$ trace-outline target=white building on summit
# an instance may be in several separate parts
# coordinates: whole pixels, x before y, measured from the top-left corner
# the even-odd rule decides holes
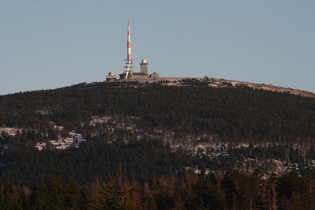
[[[148,64],[147,60],[143,59],[140,64],[140,72],[146,74],[148,74]]]

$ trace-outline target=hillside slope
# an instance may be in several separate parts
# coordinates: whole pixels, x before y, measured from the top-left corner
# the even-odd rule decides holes
[[[301,169],[315,165],[315,98],[291,94],[286,91],[282,92],[271,91],[242,84],[229,83],[225,80],[205,79],[183,79],[148,81],[120,81],[80,84],[53,90],[36,91],[0,96],[0,126],[1,130],[0,141],[2,154],[0,158],[0,184],[10,180],[23,185],[34,185],[46,175],[58,171],[65,175],[70,175],[83,184],[93,181],[97,177],[107,179],[110,172],[115,174],[118,162],[122,162],[125,175],[131,180],[141,177],[148,180],[156,176],[178,175],[188,168],[194,170],[226,170],[231,164],[237,169],[251,172],[256,169],[262,170],[265,174],[280,173],[292,167],[292,163]],[[59,142],[72,137],[73,133],[79,133],[86,141],[76,150],[77,141],[70,145],[68,150],[57,150],[52,142]],[[46,150],[39,151],[34,147],[39,143],[46,143]]]
[[[282,93],[262,90],[264,88],[250,87],[242,83],[234,84],[224,81],[220,83],[210,80],[185,79],[176,81],[162,80],[152,83],[145,83],[137,81],[124,81],[84,84],[53,90],[19,93],[0,97],[0,127],[11,127],[39,129],[49,127],[49,122],[52,121],[59,125],[63,125],[68,131],[75,128],[83,130],[84,135],[90,134],[88,130],[84,129],[91,121],[94,116],[112,116],[139,117],[139,127],[147,129],[160,128],[177,130],[179,134],[184,133],[190,133],[201,134],[205,132],[213,133],[219,136],[224,140],[270,140],[275,141],[303,139],[313,138],[315,133],[315,99],[311,97],[303,97],[290,94],[286,91]]]

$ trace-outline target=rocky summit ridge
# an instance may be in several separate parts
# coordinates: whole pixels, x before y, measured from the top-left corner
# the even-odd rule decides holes
[[[162,77],[154,79],[128,79],[128,81],[138,81],[140,84],[145,83],[163,83],[164,85],[171,86],[183,86],[188,83],[184,82],[187,81],[195,81],[197,85],[199,81],[200,82],[204,82],[208,83],[208,86],[213,87],[221,88],[228,87],[240,87],[238,86],[249,87],[255,89],[281,93],[285,93],[302,96],[302,97],[306,97],[315,98],[315,94],[311,92],[301,90],[297,89],[287,88],[284,87],[267,84],[262,83],[262,84],[240,81],[223,79],[211,78],[210,78],[206,76],[202,78],[192,77]],[[127,81],[125,80],[120,80],[123,81]],[[112,82],[114,81],[109,81]]]

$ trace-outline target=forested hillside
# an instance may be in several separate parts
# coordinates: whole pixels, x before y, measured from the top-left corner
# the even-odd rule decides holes
[[[190,209],[212,206],[206,199],[212,199],[218,209],[231,208],[247,196],[251,196],[248,192],[256,193],[244,207],[269,208],[277,206],[289,206],[291,197],[297,202],[306,196],[309,201],[308,207],[314,203],[313,183],[315,175],[315,98],[255,89],[243,85],[235,86],[227,84],[223,87],[212,87],[208,80],[183,79],[175,82],[161,81],[146,83],[135,81],[123,81],[83,84],[52,90],[33,91],[0,96],[0,128],[2,132],[0,136],[0,185],[4,186],[0,192],[0,201],[8,191],[18,193],[19,200],[27,199],[15,205],[26,205],[28,209],[37,204],[37,193],[47,190],[44,182],[51,181],[60,185],[51,187],[69,187],[89,203],[84,207],[76,200],[70,205],[81,205],[82,208],[103,208],[107,201],[98,201],[94,199],[105,199],[86,197],[88,193],[108,194],[112,189],[108,184],[112,178],[123,177],[130,190],[133,205],[143,208],[175,208],[179,206]],[[73,137],[73,144],[67,145],[67,149],[58,149],[57,144]],[[244,192],[238,188],[247,179],[254,179],[248,183],[248,191]],[[166,192],[164,188],[167,182],[174,184],[174,189]],[[285,194],[285,185],[293,185],[292,194]],[[80,143],[73,133],[83,134],[84,142]],[[143,197],[149,188],[151,192],[151,197]],[[102,189],[94,188],[97,182],[101,182]],[[65,179],[71,179],[72,186],[67,185]],[[260,185],[265,187],[263,192],[256,188]],[[235,174],[230,178],[226,171]],[[118,168],[121,163],[121,176]],[[67,197],[69,191],[63,191]],[[153,206],[148,206],[151,200]],[[197,171],[200,175],[193,175]],[[44,146],[38,147],[39,143]]]
[[[181,87],[164,86],[163,82],[150,84],[139,85],[135,82],[97,83],[93,84],[82,84],[54,90],[40,91],[19,93],[0,97],[0,127],[11,127],[41,129],[49,129],[49,121],[53,121],[57,124],[69,129],[76,128],[86,135],[90,134],[87,128],[93,116],[123,116],[127,118],[133,116],[141,118],[138,126],[144,129],[161,128],[173,129],[179,135],[187,133],[197,134],[207,132],[216,133],[224,141],[277,141],[281,142],[304,141],[315,137],[315,99],[288,94],[257,90],[246,87],[214,88],[208,87],[206,82],[191,80],[184,80]]]

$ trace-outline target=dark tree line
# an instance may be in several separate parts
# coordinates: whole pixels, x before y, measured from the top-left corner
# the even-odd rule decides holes
[[[109,180],[100,181],[96,179],[94,182],[88,185],[80,185],[75,180],[68,176],[64,177],[59,174],[47,175],[42,182],[36,183],[33,189],[25,188],[18,188],[10,182],[0,187],[0,209],[302,209],[310,210],[315,209],[315,188],[312,180],[307,172],[300,177],[295,170],[280,177],[272,177],[268,179],[263,179],[258,170],[249,176],[230,167],[225,174],[217,175],[213,174],[203,175],[197,175],[188,173],[181,177],[155,177],[148,181],[141,179],[129,181],[124,181],[123,176],[119,175]]]
[[[0,168],[0,183],[5,184],[8,180],[20,186],[32,186],[39,181],[43,179],[45,175],[52,174],[57,172],[64,176],[68,175],[74,178],[79,184],[89,184],[97,178],[102,179],[108,179],[111,173],[116,176],[117,174],[113,173],[119,162],[121,162],[124,169],[123,175],[130,180],[135,180],[139,178],[148,180],[156,176],[169,176],[173,174],[180,175],[184,166],[191,166],[192,162],[191,155],[187,152],[183,150],[172,151],[169,145],[157,140],[148,140],[132,141],[127,144],[123,141],[119,140],[110,144],[100,140],[94,139],[82,144],[79,149],[57,150],[47,150],[39,151],[36,149],[27,149],[16,152],[16,150],[9,149],[5,151],[5,155],[0,156],[0,161],[6,164]]]

